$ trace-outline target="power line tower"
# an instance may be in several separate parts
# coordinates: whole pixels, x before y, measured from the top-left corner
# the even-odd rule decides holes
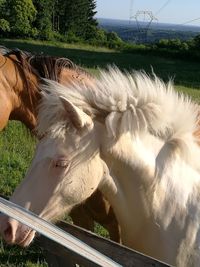
[[[145,43],[147,42],[147,38],[150,27],[153,21],[158,21],[156,17],[154,16],[152,11],[138,10],[135,15],[131,15],[129,20],[134,19],[136,22],[138,34],[138,39],[137,37],[139,43]]]

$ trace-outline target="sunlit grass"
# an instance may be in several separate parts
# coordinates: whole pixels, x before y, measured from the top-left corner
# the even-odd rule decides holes
[[[11,39],[13,40],[7,39],[1,39],[1,41],[7,43],[5,42],[13,43],[13,45],[16,43],[20,44],[26,48],[33,46],[43,46],[44,48],[53,47],[68,49],[82,50],[82,49],[86,51],[103,52],[107,52],[112,53],[116,52],[116,50],[107,48],[105,47],[94,46],[87,44],[83,44],[79,43],[73,44],[56,41],[46,41],[36,40],[32,40],[24,39],[26,40],[20,39]],[[44,51],[39,51],[42,52]]]
[[[183,86],[177,86],[175,87],[178,92],[182,92],[183,93],[190,96],[193,100],[200,104],[200,90],[196,88],[190,88]]]
[[[2,131],[0,137],[0,182],[1,180],[0,187],[0,194],[3,194],[7,196],[11,194],[13,190],[20,181],[24,176],[27,168],[32,158],[32,156],[35,146],[35,140],[20,122],[9,122],[9,123],[5,130]]]

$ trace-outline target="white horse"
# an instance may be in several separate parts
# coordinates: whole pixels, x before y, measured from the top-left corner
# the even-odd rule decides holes
[[[173,265],[181,267],[200,265],[200,210],[199,206],[200,192],[200,182],[199,165],[200,151],[194,133],[198,131],[198,106],[192,103],[188,98],[181,96],[174,92],[171,84],[166,85],[156,77],[151,79],[143,73],[123,74],[116,68],[102,73],[93,86],[82,89],[76,82],[65,90],[61,85],[48,81],[43,90],[43,96],[38,119],[38,133],[43,137],[37,147],[33,161],[26,177],[15,191],[10,200],[34,212],[44,219],[54,221],[90,196],[97,188],[104,194],[113,207],[121,228],[122,242],[132,248]],[[32,240],[35,233],[25,226],[6,216],[2,216],[0,220],[0,231],[7,242],[27,246]]]

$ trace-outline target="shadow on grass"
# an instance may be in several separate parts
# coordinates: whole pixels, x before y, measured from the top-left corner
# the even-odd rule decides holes
[[[90,69],[94,69],[98,67],[103,68],[107,67],[107,65],[111,65],[115,64],[121,69],[125,69],[129,70],[134,69],[138,70],[143,69],[148,73],[152,73],[152,69],[160,77],[166,81],[170,78],[174,79],[175,84],[181,85],[187,87],[200,88],[200,63],[196,62],[191,62],[170,58],[159,57],[159,56],[149,54],[148,51],[146,53],[139,54],[139,52],[132,52],[132,53],[112,51],[105,52],[99,51],[91,51],[82,49],[68,48],[64,48],[56,46],[50,45],[33,44],[31,41],[24,42],[9,40],[0,40],[0,44],[10,48],[17,48],[35,53],[40,53],[57,56],[63,57],[67,57],[73,61],[77,64]]]

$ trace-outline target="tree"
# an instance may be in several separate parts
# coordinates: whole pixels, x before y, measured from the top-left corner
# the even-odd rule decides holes
[[[2,11],[3,8],[5,4],[6,0],[0,0],[0,13],[1,11],[0,16],[3,14]]]
[[[98,22],[97,21],[94,17],[96,15],[97,11],[95,10],[96,8],[96,0],[89,0],[88,13],[88,22],[93,25],[96,26],[98,26]]]
[[[97,20],[93,17],[96,15],[97,11],[95,11],[96,7],[96,1],[94,0],[88,0],[89,4],[88,3],[87,18],[87,24],[85,38],[88,39],[94,39],[97,34],[98,30],[97,28],[98,24]]]
[[[5,0],[0,0],[0,10],[5,2]]]
[[[28,36],[32,35],[34,30],[32,27],[32,23],[35,19],[37,11],[33,5],[32,0],[7,0],[4,5],[4,11],[5,9],[4,15],[4,19],[9,22],[10,28],[10,30],[12,34],[12,36]]]
[[[107,32],[107,43],[110,48],[118,48],[122,46],[123,44],[123,43],[122,39],[118,36],[116,32]]]
[[[96,7],[96,2],[93,0],[66,0],[64,1],[60,0],[58,1],[59,9],[58,7],[59,12],[60,24],[60,32],[63,34],[67,34],[68,32],[72,32],[79,37],[86,39],[87,38],[91,35],[93,31],[97,29],[98,24],[94,16],[96,13],[95,9]]]
[[[10,31],[10,26],[9,22],[5,19],[6,9],[5,11],[5,6],[6,0],[0,0],[0,33],[5,33]]]
[[[85,31],[85,27],[86,7],[86,1],[88,0],[76,0],[72,1],[70,0],[66,0],[65,3],[66,4],[62,3],[62,7],[60,7],[61,12],[60,15],[60,29],[61,33],[66,34],[69,32],[72,32],[78,36],[81,37],[83,36],[83,32]],[[63,7],[63,11],[62,9]]]
[[[0,33],[1,31],[4,32],[9,32],[10,30],[10,26],[8,21],[4,19],[0,19]]]
[[[1,21],[0,30],[1,33],[10,32],[10,36],[17,36],[21,37],[32,36],[38,36],[42,39],[52,39],[53,35],[60,38],[69,39],[71,35],[75,41],[81,39],[88,40],[95,40],[99,35],[97,26],[98,26],[97,20],[94,17],[96,13],[96,0],[22,0],[0,0],[0,23]]]
[[[39,37],[42,39],[51,39],[52,35],[52,28],[53,30],[52,22],[53,12],[55,4],[55,0],[42,0],[44,1],[38,0],[33,0],[34,7],[36,8],[37,12],[36,18],[33,24],[37,29],[38,31]]]
[[[200,35],[198,35],[194,37],[193,42],[195,48],[199,49],[200,47]]]

